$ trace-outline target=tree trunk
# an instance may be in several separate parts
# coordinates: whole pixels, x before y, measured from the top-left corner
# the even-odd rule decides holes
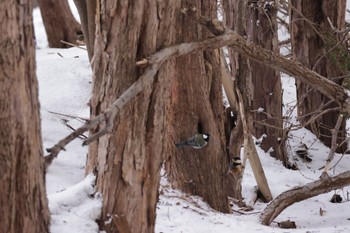
[[[175,59],[176,67],[176,76],[171,81],[171,106],[168,118],[172,119],[170,133],[173,142],[170,148],[170,153],[166,165],[168,177],[173,187],[180,189],[188,193],[201,196],[211,207],[219,211],[228,213],[230,210],[227,195],[227,175],[228,161],[226,155],[225,141],[223,124],[224,112],[222,97],[220,55],[219,50],[212,50],[188,55]],[[178,31],[177,42],[182,42],[191,41],[207,37],[207,33],[193,21],[179,13],[175,30]],[[202,149],[184,148],[175,148],[173,143],[184,140],[198,132],[210,134],[210,139],[207,146]],[[184,0],[181,7],[195,6],[200,14],[204,16],[213,18],[216,14],[216,1],[198,1]]]
[[[71,11],[67,0],[38,0],[39,5],[44,24],[48,39],[49,47],[54,48],[67,48],[66,44],[62,43],[61,40],[71,43],[76,44],[76,40],[78,39],[78,35],[82,34],[80,25],[75,19]]]
[[[235,157],[240,157],[241,152],[241,148],[243,144],[244,137],[241,117],[239,113],[239,106],[238,101],[234,93],[234,91],[238,83],[237,80],[239,76],[236,71],[239,64],[237,64],[241,59],[245,59],[240,55],[233,52],[229,46],[229,54],[231,65],[231,69],[232,75],[236,81],[232,81],[232,82],[225,85],[230,85],[233,93],[231,99],[230,106],[232,110],[232,114],[236,115],[236,125],[231,131],[229,135],[228,145],[229,157],[230,162]],[[245,29],[244,29],[242,20],[243,20],[242,14],[245,12],[240,11],[240,6],[243,2],[237,2],[234,0],[228,1],[223,1],[223,6],[225,23],[227,28],[235,30],[238,34],[242,35]],[[228,195],[240,201],[240,204],[243,200],[242,193],[242,188],[241,184],[242,180],[242,174],[238,173],[239,174],[229,174],[228,185]],[[233,79],[230,75],[229,79]],[[225,88],[226,94],[228,92]],[[242,71],[243,73],[243,66]]]
[[[340,44],[336,46],[340,39],[340,35],[336,35],[332,30],[327,18],[329,18],[333,25],[339,30],[345,29],[345,10],[346,0],[326,0],[318,1],[290,0],[291,33],[292,43],[292,51],[294,59],[300,62],[309,68],[341,85],[342,79],[336,78],[347,73],[348,68],[341,58],[341,54],[347,54],[346,49]],[[340,106],[333,102],[327,105],[330,99],[317,91],[311,86],[297,80],[298,114],[301,122],[306,122],[313,116],[307,113],[317,112],[318,113],[325,109],[329,109]],[[331,131],[335,125],[340,111],[333,111],[324,114],[317,120],[307,126],[326,146],[331,146],[331,139],[332,135]],[[345,120],[340,127],[338,138],[338,145],[345,139]],[[344,152],[347,148],[347,144],[343,143],[336,152]]]
[[[50,219],[44,181],[44,167],[39,113],[38,86],[35,74],[35,61],[34,38],[32,19],[32,5],[25,0],[20,3],[13,1],[1,1],[0,6],[0,26],[2,30],[0,36],[0,139],[0,168],[1,174],[0,191],[0,232],[14,233],[19,232],[33,233],[42,232],[49,232],[49,223]]]
[[[244,95],[238,94],[237,103],[234,107],[239,114],[240,121],[237,121],[237,126],[232,132],[231,136],[235,136],[239,130],[244,130],[240,137],[244,139],[244,147],[245,159],[249,159],[259,188],[266,200],[271,200],[272,196],[259,158],[257,154],[255,146],[252,141],[251,129],[252,124],[248,124],[252,121],[252,115],[249,110],[252,108],[250,101],[253,95],[252,90],[253,90],[251,62],[248,58],[241,55],[233,48],[229,46],[229,54],[230,58],[232,75],[234,82],[234,86],[236,94],[240,93],[244,93]],[[246,32],[246,3],[242,1],[233,0],[228,2],[225,10],[226,12],[226,23],[229,28],[233,28],[236,33],[243,36]],[[234,156],[238,156],[232,153],[240,154],[240,148],[230,146],[229,149],[233,148],[237,149],[233,153],[230,150],[230,160]],[[236,182],[240,182],[240,177],[234,177],[231,189],[239,186]],[[231,139],[233,141],[241,142],[241,140]],[[234,196],[238,193],[233,192]],[[234,12],[232,15],[230,11]]]
[[[293,204],[321,194],[329,192],[333,190],[341,188],[350,184],[350,170],[333,177],[329,177],[328,175],[325,175],[325,178],[309,183],[303,186],[297,187],[282,193],[271,202],[265,209],[261,215],[261,221],[263,225],[268,225],[285,209]]]
[[[94,172],[97,176],[96,189],[103,194],[103,203],[100,227],[107,232],[153,232],[155,223],[157,198],[160,178],[160,171],[162,164],[162,157],[165,152],[166,140],[166,123],[165,112],[169,97],[169,80],[175,76],[172,61],[164,64],[159,70],[151,85],[147,85],[142,92],[122,109],[119,117],[114,120],[114,126],[111,133],[102,137],[90,144],[86,173]],[[174,34],[175,14],[181,14],[178,2],[169,1],[125,0],[118,2],[108,0],[96,3],[99,7],[97,12],[96,37],[94,51],[93,74],[93,95],[91,101],[92,117],[104,112],[114,101],[142,75],[144,68],[136,67],[136,62],[154,53],[164,47],[174,43]]]
[[[266,67],[265,65],[254,61],[250,61],[252,90],[250,88],[250,105],[252,113],[252,133],[256,138],[264,137],[261,146],[266,152],[272,148],[271,155],[280,160],[287,166],[289,161],[285,152],[284,143],[286,139],[283,130],[282,99],[282,88],[279,70]],[[247,34],[248,40],[268,50],[278,53],[277,24],[277,11],[275,2],[261,0],[254,3],[248,3],[246,12]]]
[[[86,0],[74,0],[74,2],[78,10],[80,18],[81,23],[81,27],[83,32],[85,42],[88,52],[89,59],[91,62],[93,55],[93,50],[95,39],[95,18],[96,10],[97,4],[96,6],[96,1]]]

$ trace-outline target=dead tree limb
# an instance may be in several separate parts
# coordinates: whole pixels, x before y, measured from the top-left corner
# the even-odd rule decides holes
[[[46,159],[48,165],[66,145],[83,133],[95,127],[101,123],[106,122],[108,126],[86,140],[85,145],[107,133],[112,125],[107,122],[113,122],[113,120],[127,103],[141,92],[145,86],[150,85],[153,81],[154,76],[162,64],[166,61],[172,58],[206,50],[215,49],[230,45],[238,52],[247,57],[253,60],[266,65],[266,66],[280,70],[310,85],[331,99],[334,99],[342,107],[344,111],[350,113],[350,99],[345,88],[333,82],[295,61],[286,59],[284,57],[262,48],[248,41],[231,30],[226,29],[216,33],[218,36],[200,41],[180,44],[163,49],[146,59],[142,60],[142,64],[147,67],[143,75],[118,98],[106,112],[97,116],[60,141],[53,147],[48,150],[49,154]],[[215,30],[219,30],[218,26]]]
[[[259,189],[266,201],[270,201],[272,200],[272,196],[263,168],[261,164],[260,159],[257,153],[255,145],[253,141],[252,135],[250,131],[247,119],[247,115],[248,115],[246,112],[242,95],[239,89],[237,88],[236,87],[236,92],[238,97],[239,109],[243,127],[244,135],[244,150],[245,158],[248,158],[250,162],[253,172],[256,181]]]
[[[332,135],[331,148],[328,155],[326,162],[325,168],[324,169],[323,174],[327,173],[328,169],[329,170],[332,159],[333,160],[335,152],[338,146],[337,143],[337,137],[339,130],[340,127],[343,120],[343,114],[340,114],[338,118],[334,129],[332,129]]]
[[[303,186],[297,187],[282,193],[277,197],[268,205],[260,216],[260,220],[263,225],[269,225],[282,211],[288,207],[293,204],[321,194],[329,192],[333,190],[341,188],[345,186],[350,185],[350,171],[348,171],[333,177],[325,176],[321,179],[307,184]]]

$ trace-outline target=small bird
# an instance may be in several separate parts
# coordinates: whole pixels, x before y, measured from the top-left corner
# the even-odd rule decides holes
[[[185,141],[177,143],[175,143],[176,148],[180,148],[186,146],[191,146],[192,148],[199,149],[203,148],[208,143],[210,136],[210,134],[206,133],[200,134],[198,133],[193,136]]]
[[[241,161],[239,157],[234,157],[231,162],[229,166],[229,171],[228,169],[227,176],[230,172],[233,175],[241,172],[242,170],[242,166]]]

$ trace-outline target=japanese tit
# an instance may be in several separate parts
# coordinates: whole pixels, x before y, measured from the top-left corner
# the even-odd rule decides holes
[[[239,157],[234,157],[231,162],[229,166],[229,169],[227,174],[231,173],[233,175],[241,172],[242,170],[242,166],[241,161]]]
[[[185,141],[177,143],[175,143],[176,148],[180,148],[186,146],[191,146],[192,148],[199,149],[203,148],[208,143],[210,136],[210,134],[206,133],[202,133],[204,134],[196,134],[190,138]]]

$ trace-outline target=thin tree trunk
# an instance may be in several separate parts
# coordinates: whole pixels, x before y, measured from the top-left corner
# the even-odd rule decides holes
[[[300,62],[309,68],[339,84],[342,84],[342,79],[333,79],[348,73],[348,68],[346,62],[341,58],[341,54],[347,54],[346,49],[340,44],[336,46],[340,39],[341,35],[335,35],[328,21],[328,17],[333,25],[339,30],[345,29],[345,10],[346,0],[326,0],[318,1],[290,0],[291,33],[292,43],[292,51],[294,59]],[[322,105],[326,104],[330,99],[316,90],[314,87],[298,80],[297,83],[298,114],[301,122],[307,122],[312,116],[305,116],[307,113],[316,111]],[[331,131],[334,127],[340,111],[333,111],[322,115],[319,119],[307,126],[326,145],[330,147],[332,135]],[[338,136],[338,145],[345,139],[345,121],[340,128]],[[344,152],[347,148],[347,144],[343,143],[341,147],[338,147],[337,152]],[[324,109],[332,108],[340,106],[333,102]]]
[[[44,181],[44,167],[39,113],[38,86],[35,74],[35,60],[34,39],[32,19],[32,7],[30,1],[21,1],[21,3],[13,1],[1,1],[0,6],[0,26],[2,30],[0,36],[0,139],[0,168],[1,174],[0,191],[0,232],[12,233],[23,232],[30,233],[49,232],[49,223],[50,219]]]
[[[170,150],[169,159],[166,163],[168,177],[173,187],[178,188],[188,193],[201,196],[212,208],[226,213],[230,211],[227,195],[227,178],[226,174],[228,166],[228,161],[226,155],[223,121],[224,117],[221,88],[221,76],[220,55],[218,50],[209,50],[189,55],[175,59],[177,74],[171,81],[171,106],[168,118],[172,119],[170,134],[173,141]],[[177,42],[196,40],[207,36],[206,32],[195,23],[180,13],[177,19],[176,31],[178,31]],[[210,133],[210,139],[207,146],[203,149],[183,148],[175,148],[173,143],[181,141],[191,136],[196,133]],[[202,1],[182,0],[182,7],[188,7],[190,4],[195,6],[202,15],[213,17],[216,13],[215,1]]]
[[[166,148],[166,123],[165,112],[169,97],[169,80],[175,75],[172,62],[167,62],[159,69],[156,77],[131,101],[121,110],[121,114],[114,121],[114,126],[111,133],[90,144],[86,173],[94,172],[97,176],[96,189],[103,194],[102,216],[100,222],[100,229],[109,232],[154,232],[155,219],[162,158]],[[124,0],[117,3],[110,0],[98,2],[96,38],[94,50],[93,76],[93,95],[91,101],[92,117],[102,113],[128,88],[142,75],[145,69],[136,66],[136,61],[148,56],[165,46],[171,45],[174,41],[175,9],[177,15],[180,11],[178,1],[170,1]]]
[[[95,28],[96,30],[95,21],[96,9],[97,5],[95,0],[74,0],[74,2],[78,10],[80,18],[81,23],[81,27],[83,32],[85,43],[87,47],[89,58],[91,62],[93,55],[93,50],[95,39]]]
[[[244,151],[245,155],[250,161],[259,188],[266,200],[271,200],[272,196],[259,158],[256,151],[255,147],[252,143],[251,125],[252,117],[250,110],[251,106],[250,101],[253,95],[253,90],[251,62],[248,58],[241,55],[233,48],[229,46],[229,54],[230,58],[232,75],[234,82],[235,94],[244,93],[244,95],[238,95],[236,106],[240,121],[236,122],[238,127],[234,131],[239,132],[238,130],[242,128],[244,133],[240,137],[244,137]],[[243,1],[236,1],[234,0],[229,2],[226,11],[229,9],[235,13],[226,12],[226,23],[228,27],[233,28],[236,33],[243,36],[246,32],[246,3]],[[239,187],[236,181],[240,182],[239,178],[234,177],[231,189],[234,188]],[[240,154],[240,147],[232,147],[238,150],[233,152]],[[230,151],[230,157],[237,156]],[[233,136],[238,134],[233,132],[231,135]],[[233,191],[234,196],[238,195]],[[234,16],[234,18],[229,18],[229,16]],[[232,149],[231,145],[228,149]],[[231,141],[237,140],[235,139]]]
[[[234,157],[240,157],[241,152],[241,148],[243,144],[244,137],[241,117],[239,113],[239,104],[234,91],[238,84],[237,80],[239,75],[236,72],[240,64],[236,64],[242,59],[246,59],[241,56],[233,52],[229,46],[229,55],[231,64],[231,68],[232,76],[235,77],[235,82],[233,81],[231,76],[227,77],[226,76],[226,80],[232,80],[231,82],[225,81],[228,83],[223,83],[230,87],[225,87],[226,95],[229,89],[232,91],[230,105],[232,112],[236,117],[236,125],[231,131],[229,135],[229,145],[228,143],[229,159],[231,162]],[[234,0],[230,0],[228,1],[223,1],[224,16],[225,20],[226,27],[233,29],[239,34],[242,35],[244,31],[242,14],[244,13],[239,10],[242,2],[237,2]],[[228,192],[230,196],[238,200],[243,200],[242,193],[242,188],[241,184],[242,178],[242,174],[229,174],[228,187]],[[244,72],[243,64],[241,64],[242,68],[241,71]],[[229,75],[227,74],[223,73],[223,75]]]
[[[67,0],[38,0],[39,5],[44,24],[48,39],[49,47],[54,48],[65,48],[66,46],[61,40],[71,43],[75,44],[79,34],[81,34],[81,28],[79,23],[75,19],[71,11]]]

